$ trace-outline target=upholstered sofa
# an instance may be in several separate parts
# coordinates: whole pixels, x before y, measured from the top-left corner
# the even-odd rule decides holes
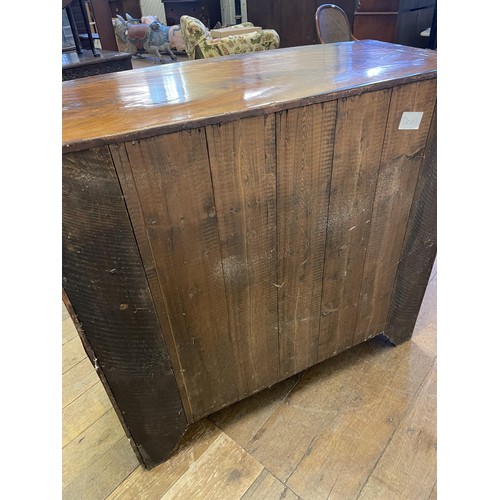
[[[275,30],[269,29],[218,38],[212,38],[208,29],[201,21],[190,16],[185,15],[180,18],[181,31],[185,42],[187,54],[190,59],[199,59],[217,57],[234,54],[239,54],[279,48],[280,39],[278,34]],[[246,27],[253,26],[253,23],[243,23],[237,26]]]

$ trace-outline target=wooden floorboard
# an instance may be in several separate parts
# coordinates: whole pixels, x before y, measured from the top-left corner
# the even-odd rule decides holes
[[[357,499],[436,499],[436,327],[437,265],[433,269],[412,340],[397,347],[390,347],[377,338],[346,351],[307,370],[300,374],[203,419],[190,427],[176,453],[170,460],[149,472],[141,468],[91,363],[86,357],[79,338],[63,307],[63,461],[62,482],[64,499],[203,499],[288,500]]]

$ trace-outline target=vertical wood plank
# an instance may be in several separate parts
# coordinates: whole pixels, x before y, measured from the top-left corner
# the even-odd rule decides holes
[[[394,343],[398,344],[410,338],[416,323],[435,258],[437,249],[437,127],[436,114],[434,116],[416,188],[404,242],[401,261],[398,267],[397,275],[384,333]]]
[[[206,129],[221,249],[222,265],[221,271],[224,282],[228,307],[230,333],[236,360],[236,381],[240,395],[245,396],[274,383],[278,380],[278,335],[276,273],[276,195],[275,122],[274,114],[241,120],[222,125],[211,126]]]
[[[350,346],[354,331],[364,262],[370,227],[372,209],[383,144],[390,99],[390,89],[340,100],[338,103],[333,164],[325,257],[318,357],[319,362]]]
[[[108,147],[63,155],[63,279],[64,291],[70,303],[70,312],[87,351],[117,411],[127,433],[136,447],[139,457],[147,467],[151,467],[165,459],[175,446],[186,427],[186,421],[139,253]]]
[[[314,364],[317,359],[322,280],[333,152],[335,122],[337,102],[332,101],[285,111],[279,114],[277,120],[277,149],[278,239],[279,258],[278,265],[278,281],[279,293],[278,300],[280,347],[280,376],[284,378]]]
[[[173,370],[188,423],[193,421],[192,411],[187,393],[178,353],[173,334],[172,327],[167,308],[163,298],[160,280],[152,248],[150,244],[146,223],[127,152],[125,144],[121,143],[110,146],[110,150],[124,196],[129,217],[134,229],[134,233],[141,256],[145,272],[162,330],[165,342],[169,352]]]
[[[434,109],[436,94],[436,80],[429,80],[393,88],[381,164],[379,171],[368,245],[366,255],[353,344],[380,333],[384,330],[386,320],[412,201]],[[408,111],[424,112],[418,130],[399,130],[402,113]]]
[[[146,264],[156,266],[163,299],[168,313],[194,420],[244,396],[238,392],[235,348],[230,332],[215,205],[204,129],[194,129],[129,143],[125,145],[141,206],[154,262]]]

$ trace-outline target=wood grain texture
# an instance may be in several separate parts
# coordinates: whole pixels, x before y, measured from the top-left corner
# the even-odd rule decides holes
[[[196,129],[125,144],[142,210],[154,263],[146,262],[146,266],[156,266],[164,304],[169,315],[175,346],[194,421],[243,396],[237,384],[236,347],[230,331],[222,260],[215,205],[205,133],[205,129]]]
[[[71,318],[63,302],[62,304],[62,345],[64,345],[75,337],[79,337]],[[66,355],[65,349],[63,349],[63,360]]]
[[[86,348],[113,401],[117,404],[120,417],[136,445],[144,464],[150,466],[165,459],[166,450],[172,450],[186,426],[186,421],[154,308],[134,236],[111,157],[107,148],[86,151],[76,156],[68,154],[63,157],[63,284]]]
[[[318,341],[325,245],[332,166],[334,137],[337,102],[334,101],[281,112],[277,118],[277,180],[278,272],[277,276],[280,356],[280,377],[284,378],[305,369],[316,362],[318,353]]]
[[[155,308],[173,369],[187,421],[192,423],[193,419],[192,411],[187,394],[179,357],[172,330],[172,326],[167,307],[164,301],[160,277],[157,269],[152,247],[149,240],[148,230],[136,185],[125,143],[121,143],[110,146],[110,150],[123,193],[125,197],[129,217],[134,230],[134,234],[137,244]]]
[[[350,346],[354,333],[363,268],[370,228],[372,208],[381,156],[391,91],[387,90],[339,100],[337,114],[326,245],[325,249],[320,330],[318,349],[318,360],[323,360]]]
[[[111,448],[121,439],[125,437],[125,433],[113,408],[109,405],[109,409],[103,415],[67,444],[62,451],[62,460],[63,464],[62,475],[62,485],[63,489],[79,476],[90,466]],[[79,402],[77,406],[81,409],[84,407]],[[139,465],[136,458],[136,467]]]
[[[150,468],[171,454],[187,425],[309,367],[335,353],[392,328],[394,338],[407,338],[416,318],[433,252],[424,225],[432,219],[432,202],[425,202],[433,145],[427,139],[436,100],[436,55],[429,51],[370,41],[304,47],[225,57],[96,77],[92,82],[67,82],[63,88],[63,285],[71,315],[86,350],[142,463]],[[349,377],[340,375],[332,394],[320,383],[320,401],[302,401],[300,389],[295,392],[293,410],[285,420],[282,412],[256,407],[249,433],[233,432],[261,457],[275,452],[269,469],[281,482],[293,477],[301,490],[300,463],[310,455],[316,435],[310,425],[315,417],[327,437],[330,417],[337,418],[328,404],[350,405]],[[188,484],[188,473],[173,484],[172,495],[216,494],[209,484]],[[419,130],[398,130],[402,112],[424,111]],[[249,465],[244,494],[262,471],[229,446],[233,459]],[[81,362],[70,350],[80,339],[68,336],[64,368],[68,373]],[[359,483],[348,483],[340,473],[338,486],[319,480],[321,488],[344,486],[357,494]],[[66,409],[86,395],[76,388]],[[219,422],[223,426],[235,421],[230,410]],[[222,475],[234,476],[222,459]],[[223,453],[227,443],[220,441],[215,454]],[[285,442],[290,428],[298,438]],[[223,479],[219,486],[241,488]],[[356,480],[367,480],[364,467]],[[425,163],[421,161],[427,146],[430,150]],[[71,441],[84,430],[76,429]],[[287,451],[292,462],[282,459]],[[380,443],[390,435],[381,433]],[[274,438],[267,443],[270,428]]]
[[[437,373],[435,363],[426,378],[419,391],[411,408],[401,421],[393,437],[381,456],[367,482],[364,486],[358,498],[365,500],[378,499],[397,500],[401,498],[427,499],[431,497],[435,486],[437,461],[436,396]]]
[[[272,114],[265,117],[258,117],[236,121],[228,124],[211,126],[206,129],[221,251],[221,271],[224,283],[228,312],[229,326],[237,369],[235,381],[240,396],[249,395],[276,382],[279,377],[279,358],[277,309],[276,188],[275,119]]]
[[[432,80],[393,88],[389,114],[371,221],[370,232],[363,273],[353,344],[380,333],[384,330],[393,287],[400,258],[410,210],[435,104],[436,94],[436,81]],[[418,130],[399,130],[402,113],[408,111],[423,111],[423,116]]]
[[[82,348],[82,352],[85,357],[82,361],[63,374],[63,386],[64,388],[62,400],[62,407],[64,408],[95,384],[100,382],[98,376],[94,367],[86,355]]]
[[[105,414],[112,406],[104,388],[100,383],[96,383],[79,397],[67,405],[62,412],[62,419],[63,447],[69,443]]]
[[[264,500],[299,500],[299,497],[289,488],[276,478],[267,470],[263,470],[261,474],[257,477],[250,487],[241,498],[243,500],[266,499]]]
[[[104,498],[115,489],[117,485],[121,482],[123,477],[129,475],[138,465],[138,461],[125,435],[119,440],[113,446],[97,459],[89,464],[84,473],[73,480],[68,486],[63,489],[62,496],[63,500],[74,500]]]
[[[305,46],[195,61],[97,76],[90,81],[80,79],[63,83],[62,143],[64,152],[133,139],[143,138],[184,129],[235,120],[243,116],[249,117],[334,99],[389,87],[407,82],[436,77],[436,55],[434,51],[394,45],[372,40]],[[310,17],[312,26],[315,16]]]
[[[415,324],[414,332],[412,336],[414,343],[420,347],[429,351],[435,356],[437,355],[437,344],[435,332],[437,328],[437,278],[435,277],[429,280],[424,297],[421,304],[418,318]]]
[[[300,496],[312,498],[357,498],[365,483],[370,476],[384,448],[391,439],[403,417],[413,403],[414,398],[432,366],[434,359],[416,346],[405,344],[405,355],[400,357],[394,348],[381,346],[366,359],[367,365],[360,377],[348,383],[348,397],[338,405],[332,405],[329,415],[325,417],[321,430],[310,445],[286,483]],[[365,347],[362,343],[359,348]]]
[[[239,443],[284,484],[294,471],[323,427],[330,412],[341,407],[348,398],[356,381],[364,375],[364,367],[368,364],[359,353],[358,348],[354,348],[315,366],[307,371],[293,390],[278,406],[269,418],[248,443]],[[371,345],[363,345],[364,353],[369,352]]]
[[[222,493],[227,498],[240,498],[262,472],[263,466],[224,434],[220,433],[219,435],[206,451],[186,473],[182,475],[176,483],[163,495],[162,500],[177,499],[182,500],[186,499],[199,500],[218,500]]]
[[[187,431],[181,439],[176,453],[168,460],[151,471],[138,467],[109,495],[108,500],[134,500],[138,499],[145,500],[162,498],[184,474],[192,473],[198,462],[221,435],[220,431],[204,419],[197,422],[189,427]]]
[[[231,438],[243,447],[251,440],[270,417],[279,405],[287,396],[297,383],[301,376],[297,375],[289,378],[271,387],[231,405],[213,414],[208,417],[211,422],[226,433]]]
[[[402,257],[399,264],[384,332],[391,341],[398,344],[411,337],[434,262],[437,250],[437,121],[434,115],[429,134],[425,153],[420,170],[402,250]]]
[[[347,452],[356,453],[356,449],[348,446],[354,434],[362,431],[363,426],[371,425],[365,418],[370,409],[375,419],[375,432],[363,440],[363,451],[370,447],[373,435],[378,441],[381,435],[377,429],[380,416],[378,412],[382,406],[393,408],[415,388],[415,376],[407,376],[400,370],[395,374],[402,379],[393,392],[388,390],[393,372],[389,372],[389,379],[381,385],[380,381],[390,365],[407,366],[407,373],[419,372],[419,366],[428,366],[428,359],[435,359],[435,354],[418,346],[422,334],[435,342],[435,296],[431,291],[435,279],[430,282],[411,341],[397,348],[382,345],[377,338],[355,347],[306,371],[304,375],[311,374],[306,383],[293,387],[288,400],[294,402],[294,411],[298,404],[311,409],[309,421],[295,420],[283,412],[284,398],[288,393],[288,386],[280,391],[274,391],[290,381],[285,381],[267,391],[263,391],[219,412],[224,417],[215,422],[221,431],[204,419],[192,425],[184,435],[176,453],[167,461],[150,472],[137,466],[130,474],[122,469],[118,457],[107,470],[107,475],[116,478],[113,467],[122,470],[122,480],[109,499],[160,499],[187,470],[194,477],[199,474],[208,475],[194,480],[223,484],[218,477],[212,476],[210,469],[196,470],[199,459],[223,431],[241,447],[246,447],[249,436],[255,436],[261,427],[259,447],[263,453],[265,442],[270,456],[277,454],[283,463],[282,470],[293,470],[302,455],[279,450],[290,442],[295,443],[306,431],[313,446],[316,458],[320,457],[322,447],[327,458],[323,472],[325,484],[329,484],[331,474],[340,472],[334,461],[338,455],[345,465],[340,478],[343,483],[366,485],[371,483],[357,456],[349,462],[329,444],[334,441],[347,448]],[[427,498],[432,474],[432,457],[425,452],[427,439],[435,430],[436,422],[432,420],[432,412],[418,410],[422,418],[407,420],[416,406],[430,408],[426,401],[435,396],[432,391],[423,390],[427,385],[430,372],[412,402],[398,426],[392,413],[394,434],[384,433],[388,441],[377,446],[378,457],[386,456],[388,450],[401,452],[403,460],[386,463],[389,472],[394,475],[389,484],[412,486],[410,498]],[[80,476],[125,434],[112,408],[63,449],[63,470],[70,483]],[[288,498],[294,498],[289,483],[284,491],[280,480],[264,469],[244,493],[242,498],[268,499],[279,498],[282,493]],[[331,410],[338,407],[346,419],[350,415],[351,424],[346,435],[346,426],[336,424],[340,412],[330,411],[322,422],[318,404],[329,392],[328,384],[332,383],[331,390],[338,394],[339,377],[341,384],[346,384],[345,394],[355,396],[348,408],[338,399],[328,402]],[[355,359],[360,358],[355,369],[344,376],[337,363],[344,358],[345,368]],[[314,487],[310,492],[306,485],[302,498],[328,498],[328,487],[319,488],[325,495],[314,495]],[[362,394],[357,386],[366,375],[375,378],[374,383],[364,389]],[[307,480],[308,471],[321,479],[320,463],[317,458],[315,467],[302,470]],[[417,479],[408,475],[406,466],[410,462],[414,471],[427,471]],[[280,411],[276,424],[262,428],[275,411]],[[94,486],[81,481],[79,490],[94,491]],[[222,446],[212,460],[216,461],[222,458],[227,449]],[[294,391],[301,391],[300,399],[292,399]],[[410,446],[400,446],[402,436]],[[437,498],[435,486],[429,498]],[[374,362],[378,370],[367,371]],[[342,498],[342,492],[336,491],[334,498]],[[219,493],[219,498],[225,498],[223,488]],[[309,447],[301,445],[303,455]],[[92,476],[86,475],[86,480],[93,481]],[[413,426],[413,435],[406,430]],[[328,427],[331,433],[322,433]],[[378,468],[372,466],[372,475]],[[397,440],[397,447],[390,443]],[[357,495],[348,494],[347,499]]]
[[[68,340],[64,350],[62,354],[62,370],[63,374],[67,372],[86,358],[85,352],[82,348],[82,343],[79,337],[72,336],[70,340]],[[67,325],[63,325],[66,326],[65,330],[68,330]],[[71,321],[70,319],[65,321]]]

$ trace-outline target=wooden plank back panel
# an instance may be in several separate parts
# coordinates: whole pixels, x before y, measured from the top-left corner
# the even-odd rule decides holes
[[[277,212],[278,248],[278,279],[279,295],[278,299],[280,350],[280,377],[285,378],[314,364],[317,358],[324,257],[332,165],[337,100],[284,111],[277,115],[277,187],[278,205]]]
[[[206,127],[221,250],[222,264],[221,271],[225,286],[233,351],[237,368],[235,382],[242,398],[278,381],[278,334],[276,272],[276,171],[275,148],[275,115],[271,115],[240,120],[226,124]]]
[[[230,335],[225,287],[221,267],[221,254],[205,133],[203,128],[127,143],[126,148],[145,222],[165,306],[169,314],[175,344],[194,420],[239,397],[233,342]]]
[[[355,330],[352,345],[365,339],[383,332],[386,320],[413,197],[435,104],[436,94],[436,80],[430,80],[393,88],[384,144],[373,209],[369,239],[367,248]],[[399,127],[403,112],[424,112],[418,130],[400,130]]]
[[[354,332],[363,268],[371,221],[371,216],[376,184],[381,157],[391,93],[390,89],[339,100],[336,124],[334,153],[324,270],[320,331],[318,350],[318,361],[323,360],[350,346]]]
[[[75,154],[71,153],[63,156],[63,239],[63,279],[64,291],[71,303],[68,307],[87,351],[111,398],[128,435],[132,438],[139,460],[149,468],[164,460],[165,453],[171,453],[187,425],[176,384],[135,239],[108,147],[103,147]]]

